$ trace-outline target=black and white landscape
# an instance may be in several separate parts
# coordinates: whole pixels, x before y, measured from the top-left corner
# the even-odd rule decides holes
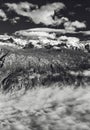
[[[90,130],[90,1],[88,0],[24,0],[1,0],[0,3],[0,130]]]

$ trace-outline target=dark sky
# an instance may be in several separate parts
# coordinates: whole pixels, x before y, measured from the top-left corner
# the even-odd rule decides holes
[[[40,5],[49,3],[58,2],[62,2],[69,6],[71,6],[77,4],[82,4],[84,6],[90,6],[90,0],[0,0],[0,4],[1,2],[2,4],[7,2],[10,3],[17,3],[22,1],[23,2],[27,1],[31,3]]]
[[[7,11],[7,6],[6,8],[5,3],[16,3],[18,4],[20,2],[24,2],[26,1],[30,3],[38,5],[39,8],[44,5],[56,2],[63,2],[61,3],[65,4],[66,8],[65,10],[61,10],[61,11],[57,13],[58,17],[58,18],[65,17],[69,19],[69,20],[73,22],[74,21],[84,22],[86,24],[86,28],[84,29],[89,30],[90,30],[90,0],[0,0],[0,9],[1,9],[5,12],[8,19],[6,20],[4,20],[0,19],[0,33],[14,32],[21,29],[26,29],[36,27],[49,27],[56,28],[57,26],[48,25],[50,26],[48,26],[44,24],[41,22],[38,24],[37,24],[31,20],[31,22],[29,18],[29,22],[27,17],[17,13],[14,11],[13,10]],[[13,24],[13,22],[12,22],[15,17],[20,17],[19,21],[18,19],[17,21],[18,22]],[[63,26],[59,25],[61,26],[58,26],[58,28],[63,28]]]

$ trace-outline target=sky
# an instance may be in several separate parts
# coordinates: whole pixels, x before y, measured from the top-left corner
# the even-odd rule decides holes
[[[25,29],[42,27],[63,29],[70,31],[77,31],[90,30],[90,0],[0,0],[0,33],[12,33],[16,31]]]

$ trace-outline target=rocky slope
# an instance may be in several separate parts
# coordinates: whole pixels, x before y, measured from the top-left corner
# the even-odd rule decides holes
[[[76,47],[75,46],[81,44],[77,37],[71,38],[67,36],[56,36],[56,33],[50,33],[49,36],[47,32],[41,33],[30,33],[31,37],[28,36],[16,35],[15,34],[11,36],[7,35],[1,35],[0,38],[0,129],[3,130],[62,130],[90,130],[90,115],[89,117],[90,109],[89,103],[90,95],[90,53],[84,49]]]
[[[24,87],[27,91],[28,88],[32,88],[33,86],[42,85],[49,85],[55,83],[64,84],[62,85],[69,84],[73,84],[76,86],[78,86],[88,84],[89,86],[90,82],[90,54],[82,51],[76,50],[66,49],[58,50],[60,51],[53,49],[49,50],[45,49],[17,49],[9,47],[4,47],[1,49],[0,64],[0,79],[1,89],[7,91],[15,89],[19,89]]]
[[[0,79],[1,89],[7,91],[15,89],[19,89],[23,87],[27,90],[27,89],[37,85],[47,85],[55,83],[64,84],[62,85],[69,84],[73,84],[76,86],[85,85],[90,84],[90,60],[89,45],[88,47],[89,41],[87,45],[84,41],[84,43],[80,43],[80,40],[76,37],[61,36],[59,33],[58,37],[56,32],[61,31],[59,30],[54,30],[57,31],[52,33],[52,30],[48,29],[41,29],[41,33],[39,29],[32,29],[30,30],[19,31],[14,34],[14,35],[10,36],[5,34],[6,35],[0,35],[0,49],[1,47],[0,54],[0,74],[1,72]]]

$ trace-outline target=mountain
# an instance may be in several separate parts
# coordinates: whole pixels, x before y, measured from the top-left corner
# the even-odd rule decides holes
[[[79,0],[78,1],[74,0],[44,0],[40,0],[36,1],[30,0],[1,0],[0,3],[0,130],[90,130],[90,87],[89,89],[90,83],[90,17],[89,19],[90,11],[90,1],[88,0],[83,1]]]

